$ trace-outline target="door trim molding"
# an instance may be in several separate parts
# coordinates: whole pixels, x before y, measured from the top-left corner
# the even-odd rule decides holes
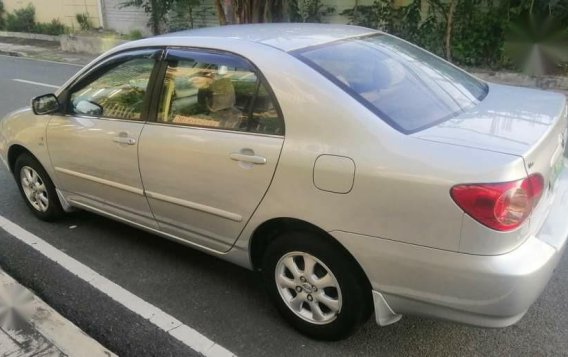
[[[208,247],[176,236],[148,226],[130,220],[87,204],[78,202],[71,200],[72,204],[77,207],[115,220],[160,236],[177,242],[187,246],[199,249],[213,255],[222,256],[227,254],[232,248],[229,244],[227,247],[227,251],[220,251]]]
[[[58,172],[90,181],[108,186],[126,191],[132,193],[144,196],[144,192],[143,189],[123,184],[108,180],[89,175],[59,167],[55,167],[55,171]]]
[[[216,208],[193,202],[157,193],[146,191],[146,197],[162,201],[184,207],[200,211],[214,215],[237,222],[240,222],[244,219],[241,215]]]

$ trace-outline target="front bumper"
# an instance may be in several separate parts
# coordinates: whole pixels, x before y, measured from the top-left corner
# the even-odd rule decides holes
[[[3,166],[5,166],[8,171],[10,171],[10,168],[8,164],[7,154],[5,145],[2,137],[2,133],[0,131],[0,162],[1,162]]]
[[[395,314],[411,314],[451,320],[486,327],[504,327],[515,323],[520,320],[544,289],[563,254],[568,238],[568,169],[564,169],[557,183],[557,192],[549,214],[540,231],[514,250],[506,254],[494,256],[472,255],[441,250],[339,231],[331,232],[351,253],[361,265],[371,282],[375,297],[375,303],[380,302],[376,309],[377,315],[387,307]],[[377,321],[395,321],[384,317],[377,316]]]
[[[0,161],[10,172],[10,169],[7,160],[7,154],[6,141],[4,136],[3,129],[4,122],[3,118],[0,118]]]

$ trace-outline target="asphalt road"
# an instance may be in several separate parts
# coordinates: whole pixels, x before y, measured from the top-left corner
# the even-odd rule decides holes
[[[48,224],[35,219],[24,204],[12,178],[6,170],[0,168],[0,214],[40,237],[114,282],[171,315],[240,356],[290,355],[345,356],[357,355],[422,356],[426,355],[445,356],[465,355],[504,356],[568,355],[568,259],[564,258],[542,296],[518,324],[504,329],[483,329],[445,322],[406,316],[397,324],[382,329],[370,321],[352,337],[344,341],[333,343],[316,342],[300,335],[286,325],[268,301],[256,274],[193,250],[90,213],[77,212],[56,223]],[[112,350],[123,355],[190,355],[176,341],[153,330],[137,317],[123,310],[51,262],[46,262],[29,248],[3,232],[0,236],[0,266],[34,291],[62,314]],[[14,58],[0,57],[0,115],[27,104],[32,96],[50,92],[49,88],[16,82],[11,79],[21,79],[60,85],[79,67]]]

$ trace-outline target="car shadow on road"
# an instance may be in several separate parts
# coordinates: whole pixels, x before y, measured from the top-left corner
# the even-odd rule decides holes
[[[559,335],[558,327],[567,325],[568,319],[557,321],[546,300],[551,298],[546,292],[524,319],[516,325],[505,329],[485,329],[415,317],[405,316],[402,321],[391,326],[379,328],[372,318],[352,337],[344,341],[333,343],[318,342],[302,336],[285,324],[271,304],[262,287],[258,274],[184,246],[87,212],[78,212],[66,219],[63,224],[80,223],[79,230],[97,231],[97,245],[103,248],[95,255],[107,257],[95,262],[97,271],[191,326],[240,355],[264,355],[269,351],[279,351],[283,355],[291,354],[306,355],[316,352],[328,355],[375,355],[381,353],[392,355],[447,355],[457,353],[465,355],[542,354],[558,353],[563,343],[562,338],[566,332]],[[553,297],[566,293],[562,288]],[[559,290],[555,283],[549,290]],[[534,343],[535,335],[539,337],[539,343]],[[93,255],[96,250],[89,249],[89,255]],[[565,263],[561,268],[567,271]]]
[[[558,355],[568,352],[568,267],[566,258],[561,263],[549,286],[524,319],[514,326],[503,329],[485,329],[415,317],[406,316],[398,323],[380,329],[371,318],[354,336],[342,341],[332,343],[315,341],[298,334],[284,322],[270,303],[261,285],[257,274],[185,246],[88,212],[77,211],[54,223],[42,222],[33,217],[21,199],[14,185],[6,183],[7,174],[3,171],[0,175],[4,193],[0,197],[0,214],[25,228],[136,295],[166,312],[237,354],[243,356],[288,355],[312,355],[316,353],[327,356],[378,355],[516,355]]]

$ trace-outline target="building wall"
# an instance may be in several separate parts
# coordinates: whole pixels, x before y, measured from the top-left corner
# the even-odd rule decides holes
[[[11,12],[17,9],[26,7],[29,4],[33,5],[35,9],[37,22],[50,22],[54,19],[58,19],[64,24],[73,28],[78,28],[79,26],[75,18],[76,14],[84,13],[88,13],[92,23],[96,27],[102,26],[99,9],[99,0],[3,0],[6,11]]]
[[[151,35],[151,32],[147,25],[149,20],[148,16],[143,9],[136,7],[122,7],[120,4],[124,2],[124,0],[102,0],[102,9],[104,20],[105,28],[116,31],[120,33],[127,34],[133,30],[137,30],[141,32],[145,35]]]

